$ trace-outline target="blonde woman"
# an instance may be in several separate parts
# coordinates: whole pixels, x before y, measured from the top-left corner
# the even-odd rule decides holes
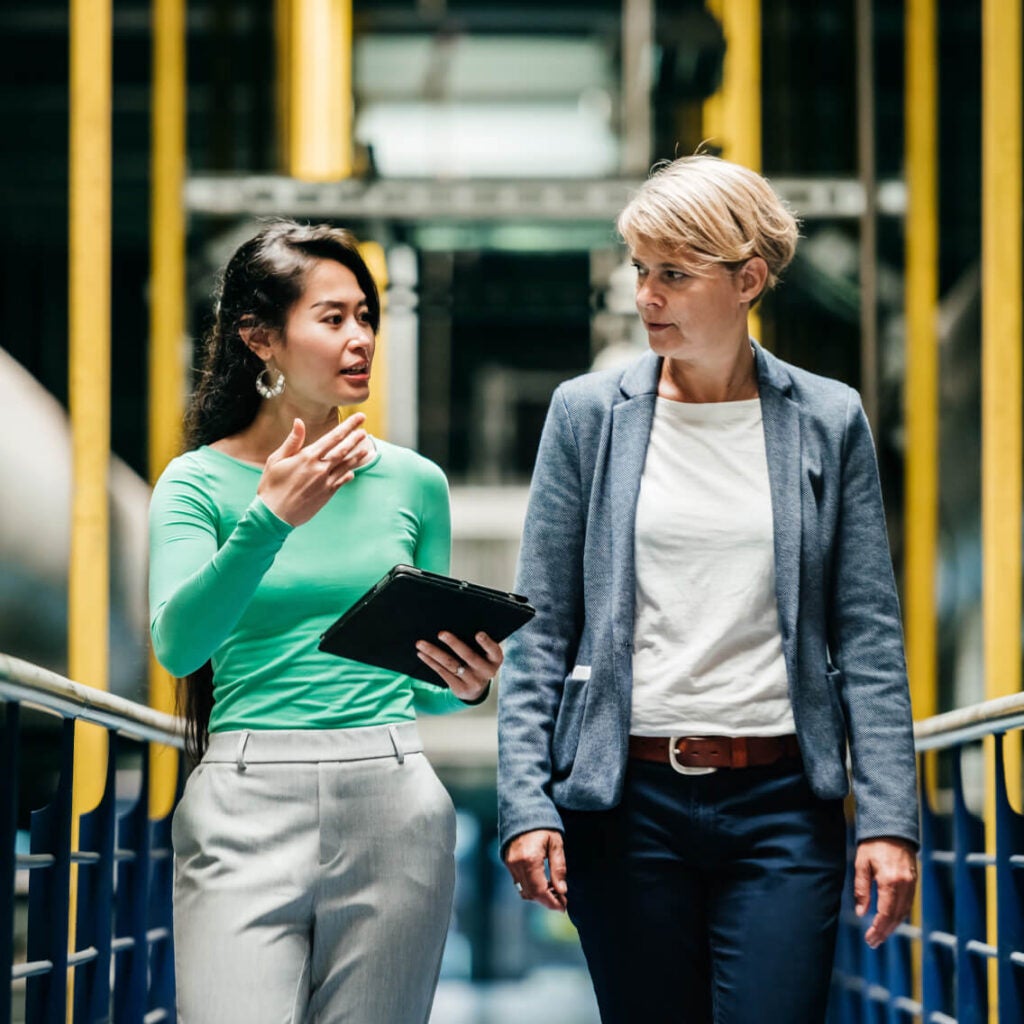
[[[568,911],[580,933],[604,1023],[805,1024],[824,1020],[845,862],[844,799],[849,751],[857,809],[856,903],[863,916],[874,885],[878,906],[864,937],[872,947],[885,940],[910,908],[915,885],[918,828],[912,727],[901,630],[872,439],[858,396],[849,386],[790,367],[748,337],[748,312],[792,260],[797,240],[796,220],[762,177],[744,168],[706,155],[679,159],[658,169],[618,217],[636,269],[636,301],[651,350],[628,367],[569,380],[553,396],[536,463],[517,585],[537,605],[537,618],[508,642],[500,699],[499,823],[504,859],[523,898]]]

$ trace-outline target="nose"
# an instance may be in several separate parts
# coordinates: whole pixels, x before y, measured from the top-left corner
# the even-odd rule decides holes
[[[636,305],[641,308],[660,305],[661,297],[653,286],[652,282],[648,279],[638,280],[636,294]]]

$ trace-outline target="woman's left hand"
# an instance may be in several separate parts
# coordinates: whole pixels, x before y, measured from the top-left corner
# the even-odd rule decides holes
[[[421,639],[417,644],[418,658],[436,672],[459,699],[469,702],[479,699],[503,662],[503,653],[500,645],[483,632],[477,633],[475,639],[481,650],[482,654],[449,632],[443,631],[437,636],[449,651]]]

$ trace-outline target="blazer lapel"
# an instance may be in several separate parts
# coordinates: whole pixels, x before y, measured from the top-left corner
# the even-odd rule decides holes
[[[755,345],[773,517],[777,601],[784,653],[791,680],[796,678],[796,646],[799,603],[802,516],[801,503],[801,443],[799,406],[787,396],[791,386],[788,377],[771,356]]]
[[[607,477],[610,497],[609,520],[609,549],[612,571],[612,590],[614,606],[613,631],[616,652],[632,647],[635,609],[635,517],[640,484],[654,412],[660,360],[649,353],[626,371],[620,385],[624,400],[613,406]]]

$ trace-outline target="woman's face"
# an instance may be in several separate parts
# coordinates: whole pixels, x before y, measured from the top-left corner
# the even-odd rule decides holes
[[[690,360],[720,350],[723,343],[745,342],[747,335],[747,314],[751,298],[742,271],[731,271],[717,266],[696,276],[680,259],[639,244],[632,252],[632,259],[637,271],[636,294],[637,308],[647,330],[650,347],[658,356]]]
[[[375,341],[365,294],[352,271],[334,260],[324,259],[318,261],[306,274],[304,291],[289,312],[282,336],[276,333],[271,343],[273,364],[286,377],[286,393],[292,403],[307,406],[355,405],[367,401]]]

